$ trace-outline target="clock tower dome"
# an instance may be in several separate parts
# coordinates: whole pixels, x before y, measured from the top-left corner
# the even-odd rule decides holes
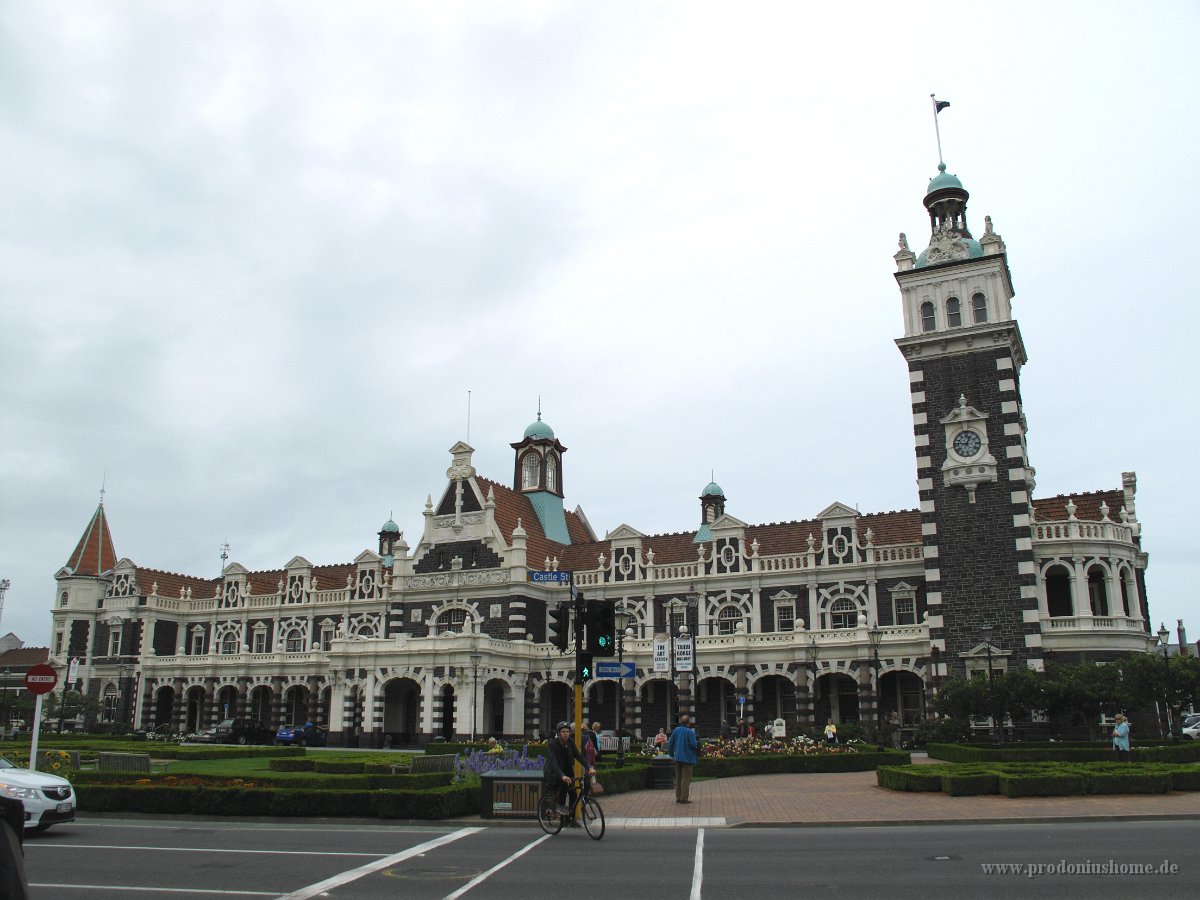
[[[930,637],[938,675],[963,674],[967,658],[989,649],[1000,671],[1023,664],[1040,670],[1042,659],[1030,515],[1035,473],[1028,460],[1025,419],[1020,392],[1020,372],[1027,358],[1018,325],[1012,315],[1013,287],[1004,244],[987,216],[982,238],[974,239],[967,224],[968,192],[943,163],[930,181],[924,200],[932,231],[928,245],[919,255],[912,252],[903,233],[895,257],[903,311],[904,335],[896,341],[908,364],[919,492]]]

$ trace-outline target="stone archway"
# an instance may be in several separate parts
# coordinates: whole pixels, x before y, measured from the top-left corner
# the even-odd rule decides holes
[[[283,697],[282,720],[281,725],[297,725],[304,724],[308,719],[308,688],[302,685],[292,685],[285,690]]]
[[[272,722],[271,709],[272,694],[270,686],[260,685],[252,689],[249,694],[247,711],[248,717],[271,727],[275,727],[275,723]]]
[[[794,735],[798,724],[798,715],[795,683],[789,678],[779,674],[772,674],[759,677],[753,684],[754,722],[758,734],[762,737],[766,737],[766,726],[778,719],[784,719],[788,733]]]
[[[161,687],[155,692],[153,704],[152,727],[157,727],[165,724],[172,723],[172,707],[174,702],[175,690],[171,685]]]
[[[572,721],[572,706],[571,689],[566,683],[558,681],[552,681],[542,687],[540,698],[540,730],[543,737],[547,739],[554,734],[556,723],[563,721]]]
[[[185,726],[185,733],[190,733],[198,731],[202,728],[207,726],[206,718],[204,713],[205,705],[205,690],[203,686],[195,685],[187,690],[185,697],[185,703],[186,709],[184,722]]]
[[[594,681],[587,686],[586,699],[587,716],[589,727],[592,722],[600,721],[602,729],[616,729],[619,686],[616,681]]]
[[[880,674],[879,685],[881,708],[880,713],[882,721],[888,721],[892,712],[897,712],[903,727],[915,727],[925,719],[925,706],[926,698],[924,681],[918,674],[904,670],[894,670]]]
[[[819,732],[829,720],[835,723],[858,721],[860,717],[859,704],[859,684],[850,676],[842,672],[827,672],[820,675],[816,682],[813,701],[814,709],[814,726]]]
[[[679,693],[675,684],[666,678],[648,679],[641,687],[639,693],[641,704],[641,732],[644,738],[655,735],[660,728],[666,728],[668,732],[674,727],[678,716]]]
[[[383,729],[392,747],[403,746],[415,746],[420,732],[421,704],[422,698],[420,685],[412,679],[406,677],[393,679],[387,682],[383,690],[384,706]]]
[[[479,731],[481,737],[494,736],[498,738],[518,735],[519,731],[514,720],[514,694],[510,685],[502,679],[492,678],[483,685]]]
[[[737,710],[737,692],[735,687],[728,679],[721,677],[705,677],[698,682],[695,706],[696,712],[696,729],[699,737],[714,737],[727,736],[735,732],[738,715]]]
[[[217,691],[216,717],[218,721],[238,717],[238,694],[237,687],[233,685],[224,685]]]
[[[455,717],[456,697],[453,685],[445,684],[441,691],[440,697],[441,701],[440,722],[436,729],[436,733],[448,741],[455,739]]]

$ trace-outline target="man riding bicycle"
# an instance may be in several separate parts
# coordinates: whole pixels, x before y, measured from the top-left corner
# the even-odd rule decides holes
[[[544,773],[544,790],[548,793],[553,789],[560,816],[568,816],[574,808],[576,800],[573,775],[573,762],[577,760],[587,775],[594,775],[595,769],[590,767],[579,749],[571,740],[571,725],[566,722],[560,722],[557,727],[556,736],[548,740]],[[573,827],[579,826],[572,818],[569,824]]]

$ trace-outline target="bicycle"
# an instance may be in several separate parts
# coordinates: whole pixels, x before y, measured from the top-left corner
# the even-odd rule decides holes
[[[572,779],[577,790],[575,799],[567,814],[559,814],[556,791],[552,790],[543,793],[538,804],[538,820],[543,831],[549,835],[556,835],[562,830],[566,819],[577,816],[590,837],[595,840],[600,840],[605,834],[605,818],[600,804],[591,796],[589,788],[590,778],[585,777]]]

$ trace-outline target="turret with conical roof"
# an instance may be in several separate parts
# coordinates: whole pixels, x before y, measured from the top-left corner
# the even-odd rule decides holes
[[[118,561],[104,509],[103,502],[101,501],[66,564],[67,574],[85,576],[100,576],[112,570]]]
[[[710,524],[724,514],[726,498],[720,485],[711,480],[704,488],[699,498],[701,502],[701,523],[693,542],[699,542],[711,540]]]
[[[562,456],[567,450],[555,436],[553,429],[541,417],[540,402],[536,420],[525,429],[522,440],[511,444],[515,451],[514,490],[528,497],[536,512],[547,537],[560,543],[570,543],[563,504],[564,491],[563,486]]]

